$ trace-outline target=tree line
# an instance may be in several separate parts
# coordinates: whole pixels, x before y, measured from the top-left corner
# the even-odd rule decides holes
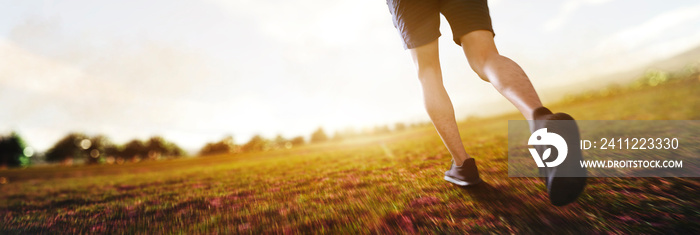
[[[116,145],[103,135],[90,136],[80,133],[70,133],[59,141],[45,153],[45,160],[49,162],[61,162],[66,163],[79,162],[83,162],[87,164],[108,163],[120,163],[128,161],[136,162],[143,160],[157,160],[163,158],[172,158],[186,155],[180,147],[173,143],[168,141],[161,137],[157,136],[152,137],[145,141],[135,139],[130,141],[123,145]]]
[[[68,165],[77,164],[119,164],[127,162],[134,162],[178,158],[188,154],[176,144],[159,136],[154,136],[145,140],[134,139],[122,145],[113,143],[109,138],[103,135],[96,135],[90,136],[83,133],[74,132],[68,134],[59,140],[50,148],[41,155],[41,160],[51,163],[60,163]],[[255,135],[247,142],[243,144],[236,144],[232,136],[225,137],[219,141],[207,143],[195,154],[199,156],[204,156],[222,154],[235,154],[249,152],[266,151],[278,149],[289,149],[310,143],[318,143],[330,141],[341,141],[369,135],[378,135],[431,124],[428,122],[406,125],[402,123],[395,124],[393,129],[386,125],[357,131],[351,128],[337,131],[331,137],[320,127],[311,134],[308,141],[302,136],[288,138],[278,135],[272,139],[267,139],[260,135]],[[0,168],[28,166],[37,157],[32,148],[27,146],[24,140],[17,133],[13,132],[6,136],[0,136]]]

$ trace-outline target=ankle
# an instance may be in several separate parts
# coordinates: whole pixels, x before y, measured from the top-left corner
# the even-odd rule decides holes
[[[533,120],[540,120],[544,119],[544,116],[553,114],[549,109],[543,106],[538,108],[537,107],[534,111],[533,109],[532,116]]]
[[[467,157],[459,158],[453,158],[454,165],[458,166],[456,167],[461,167],[465,161],[471,158],[470,156],[465,156]]]

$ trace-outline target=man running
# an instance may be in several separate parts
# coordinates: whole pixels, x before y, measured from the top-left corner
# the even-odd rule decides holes
[[[531,132],[541,128],[558,129],[547,120],[574,120],[569,115],[562,113],[553,114],[550,110],[544,107],[525,72],[513,61],[499,54],[494,42],[494,34],[486,0],[387,0],[387,4],[392,15],[394,25],[403,40],[404,48],[409,50],[416,68],[423,92],[425,107],[438,133],[452,156],[453,161],[450,169],[445,172],[445,180],[461,186],[477,184],[481,182],[474,159],[465,150],[457,126],[451,101],[443,85],[438,49],[440,14],[443,14],[450,24],[454,37],[454,42],[461,47],[472,69],[483,80],[489,82],[522,113],[527,120],[531,120]],[[574,201],[583,190],[586,177],[559,177],[567,170],[556,168],[540,169],[545,179],[550,200],[555,205],[565,205]],[[575,129],[575,131],[563,137],[569,142],[578,143],[578,131],[574,122],[573,126],[558,128]],[[581,158],[580,148],[573,146],[574,153],[567,157],[568,162]]]

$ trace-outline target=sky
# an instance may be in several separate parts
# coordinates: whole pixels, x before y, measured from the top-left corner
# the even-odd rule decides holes
[[[385,0],[313,0],[99,1],[78,0],[64,1],[0,0],[0,133],[18,132],[35,150],[44,151],[69,132],[83,132],[91,135],[104,134],[117,143],[159,135],[193,152],[206,144],[232,134],[236,142],[243,143],[256,134],[271,138],[279,134],[286,137],[307,136],[320,126],[330,133],[347,128],[361,129],[379,125],[429,120],[422,103],[422,94],[409,53],[403,49],[398,33],[394,28]],[[545,91],[584,81],[592,77],[626,70],[694,48],[700,44],[700,5],[697,1],[555,0],[529,1],[499,0],[489,2],[499,52],[513,59],[522,66],[538,90]],[[440,52],[445,86],[453,101],[458,119],[488,113],[487,106],[502,111],[515,111],[489,84],[480,80],[470,69],[461,49],[453,43],[448,23],[443,17],[441,24]],[[543,97],[544,103],[555,102],[558,97]]]

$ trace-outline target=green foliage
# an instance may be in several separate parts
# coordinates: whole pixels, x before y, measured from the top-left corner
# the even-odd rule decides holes
[[[632,83],[632,88],[638,88],[646,86],[656,86],[660,84],[662,84],[669,81],[670,79],[670,75],[668,72],[657,70],[648,70],[643,77],[639,78],[636,82]]]
[[[51,162],[60,162],[77,159],[80,160],[84,160],[88,158],[88,153],[84,150],[80,143],[88,143],[83,141],[90,139],[84,134],[80,133],[70,133],[60,140],[52,147],[45,153],[45,157],[46,161]],[[90,145],[85,144],[86,147]]]
[[[133,140],[127,143],[122,147],[116,145],[109,140],[106,136],[100,135],[90,137],[81,133],[71,133],[60,140],[50,149],[45,154],[47,161],[52,162],[80,163],[84,162],[88,164],[112,163],[118,160],[121,162],[126,161],[155,160],[162,158],[171,158],[185,155],[183,150],[175,144],[167,141],[161,137],[155,136],[146,141],[137,140]]]
[[[291,141],[278,134],[275,138],[271,143],[271,149],[289,149],[293,147],[294,146],[291,142]]]
[[[145,145],[141,140],[136,139],[130,141],[124,145],[124,148],[121,155],[122,156],[126,159],[133,161],[139,161],[145,157],[147,156],[148,152]]]
[[[299,136],[292,138],[289,142],[294,146],[300,146],[305,144],[305,140],[303,136]]]
[[[25,151],[26,145],[24,141],[16,132],[12,132],[9,136],[0,137],[0,167],[13,167],[28,166],[30,162],[29,161],[29,156],[25,156]]]
[[[671,82],[684,81],[695,79],[700,79],[700,64],[691,65],[692,64],[679,71],[674,72],[670,72],[659,70],[649,70],[641,77],[629,84],[625,85],[613,84],[608,86],[608,87],[597,90],[591,90],[578,94],[568,95],[564,97],[561,103],[572,103],[603,98],[642,89],[666,84]]]
[[[245,152],[250,152],[268,150],[270,147],[270,141],[266,139],[259,135],[255,135],[246,143],[242,146],[242,151]]]
[[[406,125],[403,123],[396,123],[394,127],[394,130],[397,131],[402,131],[406,129]]]
[[[320,126],[317,130],[312,133],[310,141],[312,143],[316,143],[323,142],[328,140],[328,137],[324,131]]]
[[[108,149],[113,147],[114,145],[106,136],[98,135],[87,139],[90,140],[90,145],[85,151],[87,154],[87,159],[86,164],[97,164],[105,162],[105,155]]]
[[[221,154],[225,154],[236,153],[240,152],[240,146],[236,145],[232,136],[227,136],[220,141],[213,143],[208,143],[199,151],[199,155],[201,156]]]
[[[153,160],[157,160],[161,158],[170,158],[184,156],[185,152],[180,147],[173,143],[168,141],[163,138],[159,136],[154,136],[145,142],[144,146],[147,158]]]

